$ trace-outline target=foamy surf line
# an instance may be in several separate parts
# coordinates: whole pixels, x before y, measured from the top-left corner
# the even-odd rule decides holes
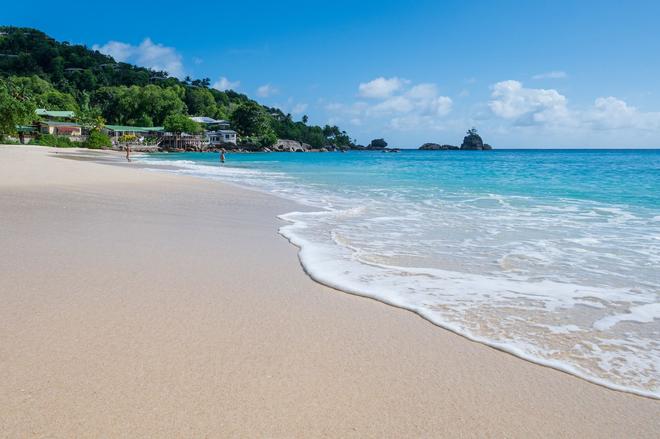
[[[323,214],[324,212],[313,213],[307,212],[291,212],[278,217],[283,220],[292,223],[280,228],[280,233],[299,249],[299,257],[305,271],[314,280],[324,285],[343,292],[373,299],[395,307],[405,309],[414,313],[434,324],[473,341],[478,342],[536,364],[552,368],[580,378],[592,383],[614,390],[630,393],[654,399],[660,399],[660,392],[651,391],[619,385],[582,372],[568,363],[553,361],[534,356],[512,344],[489,339],[475,334],[461,326],[441,319],[424,307],[407,301],[403,295],[399,294],[384,295],[379,289],[367,289],[364,284],[350,281],[344,274],[351,269],[344,264],[338,263],[333,251],[314,244],[298,236],[295,232],[306,227],[304,223],[291,218],[302,214],[306,215]],[[410,267],[391,267],[372,265],[373,268],[398,270],[402,272],[410,272]]]
[[[332,229],[323,229],[332,239],[306,239],[304,234],[320,224],[336,227],[345,219],[363,214],[365,208],[337,209],[320,202],[300,188],[282,189],[283,184],[292,183],[285,174],[266,172],[256,169],[200,164],[190,161],[147,161],[154,165],[153,170],[203,177],[227,182],[250,189],[273,194],[309,206],[323,209],[316,212],[290,212],[279,217],[290,223],[280,229],[280,233],[299,248],[299,258],[306,273],[317,282],[347,293],[371,298],[415,313],[434,324],[460,335],[531,362],[556,369],[608,388],[660,400],[660,394],[653,378],[657,365],[651,345],[651,356],[633,358],[628,354],[622,367],[615,356],[629,348],[623,340],[605,339],[620,349],[612,353],[598,351],[600,339],[591,340],[593,346],[584,356],[613,377],[617,372],[630,381],[648,384],[648,388],[637,385],[625,385],[592,373],[582,365],[549,357],[556,355],[555,346],[534,345],[539,341],[504,332],[504,340],[486,336],[471,328],[468,320],[462,321],[462,317],[481,310],[477,301],[471,308],[445,298],[449,295],[460,296],[462,291],[477,291],[472,295],[488,302],[490,295],[503,294],[507,300],[519,300],[521,296],[506,297],[506,291],[522,286],[532,289],[522,291],[522,297],[540,295],[533,288],[543,287],[549,290],[564,289],[564,293],[557,295],[555,290],[551,301],[544,297],[549,308],[585,304],[595,308],[598,304],[591,296],[604,297],[612,301],[622,298],[610,291],[548,281],[530,287],[529,283],[483,277],[450,271],[379,264],[361,259],[361,249],[341,242]],[[621,313],[598,319],[594,326],[604,331],[622,321],[649,322],[658,317],[658,307],[653,303],[642,303],[630,308],[630,313]],[[546,327],[555,334],[572,334],[582,329],[572,324],[554,326],[536,322],[534,328]],[[646,381],[636,376],[635,367],[648,372]],[[394,217],[368,218],[376,222],[386,221]],[[159,168],[159,165],[177,166],[176,170]],[[440,283],[449,285],[441,290],[437,287]],[[583,244],[591,244],[590,240],[583,240]],[[504,302],[501,307],[507,307],[510,303]],[[515,320],[516,314],[507,316]],[[521,309],[522,316],[528,309]]]

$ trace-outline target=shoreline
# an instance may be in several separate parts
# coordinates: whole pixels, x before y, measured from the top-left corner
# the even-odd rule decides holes
[[[423,307],[394,300],[376,292],[364,290],[339,276],[328,275],[324,270],[316,270],[313,262],[308,261],[304,254],[314,250],[310,243],[298,237],[293,231],[299,227],[305,228],[305,223],[293,218],[298,214],[303,213],[321,214],[331,212],[326,208],[307,204],[295,198],[255,186],[244,185],[231,181],[194,174],[186,175],[208,181],[214,181],[244,190],[252,191],[295,203],[300,209],[277,215],[277,218],[288,223],[278,228],[278,232],[297,248],[299,262],[305,273],[313,280],[340,293],[349,294],[374,300],[392,307],[408,311],[436,326],[473,342],[479,343],[530,363],[559,371],[593,384],[612,390],[660,401],[660,394],[654,391],[625,386],[587,373],[566,362],[534,356],[515,346],[479,335],[450,322],[443,322]],[[155,172],[184,171],[188,169],[175,164],[169,165],[165,162],[139,162],[140,158],[148,159],[150,154],[141,154],[135,164]],[[360,262],[373,267],[391,269],[403,269],[400,267],[384,266],[374,263]],[[326,255],[325,259],[333,255]]]
[[[6,305],[0,312],[3,359],[0,368],[8,379],[1,385],[0,432],[9,436],[38,436],[34,431],[59,435],[165,435],[198,436],[203,434],[369,436],[462,434],[469,436],[625,436],[654,437],[660,430],[660,404],[655,400],[610,390],[559,371],[528,362],[442,329],[399,308],[351,294],[340,294],[313,281],[300,268],[296,248],[277,235],[277,215],[294,204],[277,197],[219,182],[93,163],[86,160],[53,160],[52,148],[1,147],[0,188],[2,260],[0,283]],[[70,156],[72,151],[59,150],[57,155]]]

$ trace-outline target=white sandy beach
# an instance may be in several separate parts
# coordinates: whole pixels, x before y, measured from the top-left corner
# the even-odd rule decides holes
[[[610,390],[552,369],[536,365],[448,332],[405,310],[327,288],[312,281],[301,268],[295,248],[276,232],[281,223],[275,216],[300,207],[274,197],[206,180],[149,172],[131,164],[118,166],[76,159],[77,150],[2,146],[0,152],[0,437],[378,437],[658,437],[660,433],[660,401]],[[84,151],[102,158],[109,153]]]

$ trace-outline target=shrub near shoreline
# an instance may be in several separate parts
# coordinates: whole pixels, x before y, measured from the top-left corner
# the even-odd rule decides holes
[[[29,144],[36,145],[62,148],[79,147],[93,149],[102,149],[111,147],[111,140],[108,135],[99,131],[92,131],[87,139],[81,142],[72,141],[67,137],[57,136],[50,134],[41,134]]]
[[[73,142],[67,137],[57,136],[50,134],[41,134],[35,139],[29,142],[31,144],[45,146],[57,147],[62,148],[73,147],[77,146],[77,142]]]
[[[83,146],[92,149],[102,149],[111,147],[112,143],[110,137],[106,134],[102,132],[98,131],[92,131],[89,135],[88,139],[83,142]]]

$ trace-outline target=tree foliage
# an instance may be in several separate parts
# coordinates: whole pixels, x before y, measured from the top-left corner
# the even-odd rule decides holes
[[[111,138],[106,134],[102,132],[98,131],[92,131],[88,137],[84,144],[87,148],[94,149],[99,149],[111,147],[112,143]]]
[[[316,147],[328,146],[345,147],[353,144],[348,135],[335,126],[330,129],[309,125],[306,114],[301,121],[293,121],[291,114],[284,114],[281,110],[260,105],[243,94],[231,90],[221,91],[210,88],[210,78],[178,80],[163,72],[115,61],[112,57],[86,47],[57,41],[36,29],[0,26],[0,77],[22,87],[34,105],[52,110],[71,110],[81,114],[86,124],[91,121],[97,127],[100,121],[111,124],[146,126],[160,126],[171,115],[205,116],[231,120],[241,136],[262,145],[272,145],[278,137],[307,143]]]
[[[173,114],[166,117],[164,121],[164,127],[165,131],[178,134],[183,133],[195,134],[202,131],[200,124],[192,120],[188,117],[184,115],[180,114]]]
[[[185,92],[184,88],[180,86],[162,87],[151,84],[143,87],[135,86],[104,87],[92,93],[90,100],[92,106],[100,109],[101,113],[105,119],[121,125],[154,126],[161,126],[167,116],[174,114],[183,114],[187,110],[182,98]]]
[[[17,125],[22,125],[29,124],[34,117],[34,112],[36,108],[33,102],[25,91],[7,81],[0,79],[0,137],[15,133]]]
[[[254,102],[247,102],[240,105],[232,112],[231,121],[234,128],[240,135],[247,136],[258,136],[272,129],[268,115],[261,106]]]

